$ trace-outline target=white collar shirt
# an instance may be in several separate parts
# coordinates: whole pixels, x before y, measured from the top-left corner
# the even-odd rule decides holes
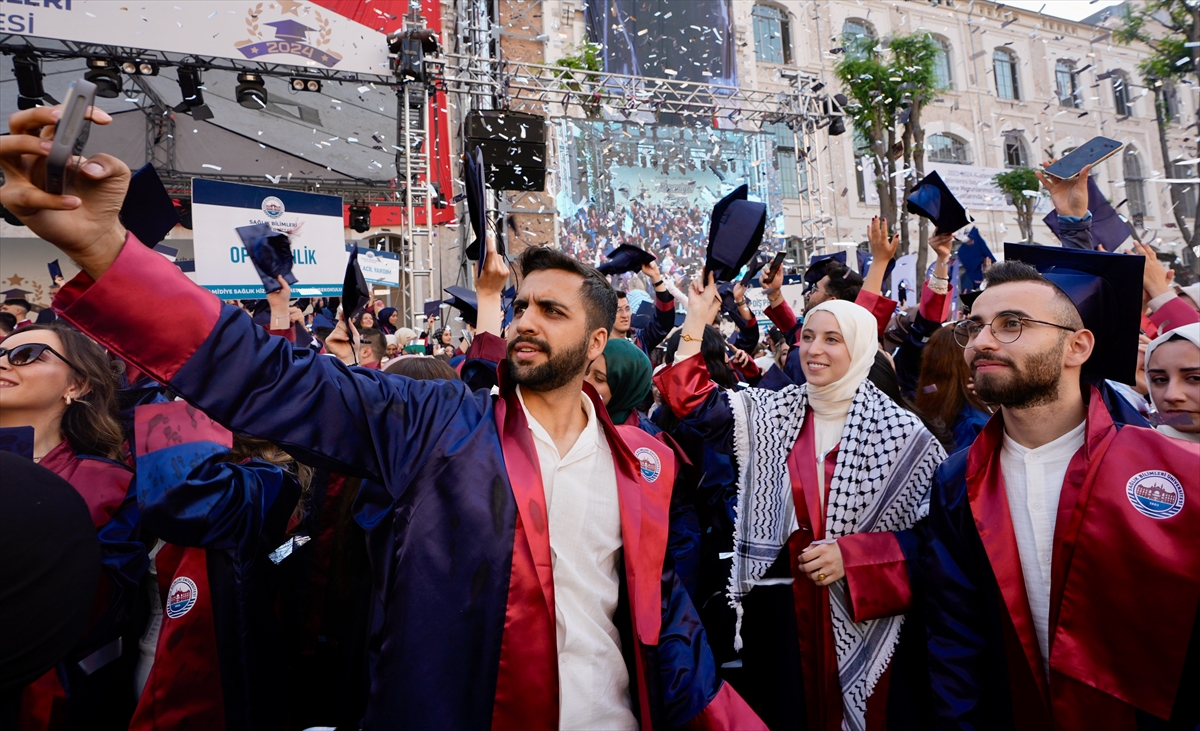
[[[1044,668],[1048,674],[1049,662],[1049,627],[1051,574],[1055,525],[1062,486],[1071,460],[1085,442],[1086,421],[1059,438],[1033,450],[1022,446],[1005,434],[1000,456],[1000,462],[1026,590]]]
[[[586,427],[568,453],[561,456],[550,434],[529,414],[519,387],[517,391],[534,439],[547,504],[555,604],[560,696],[560,730],[609,729],[634,731],[639,726],[631,708],[629,676],[621,648],[621,637],[613,621],[618,601],[620,582],[618,567],[622,546],[619,498],[613,456],[590,399],[582,395],[582,403],[588,419]]]

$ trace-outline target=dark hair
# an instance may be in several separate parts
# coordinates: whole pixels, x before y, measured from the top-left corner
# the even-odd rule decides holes
[[[590,331],[598,329],[611,330],[616,319],[617,297],[615,291],[605,278],[594,268],[579,262],[563,252],[543,246],[533,246],[526,249],[520,256],[520,269],[522,279],[537,271],[550,270],[564,271],[578,276],[583,279],[580,290],[587,312],[587,326]]]
[[[825,270],[830,282],[826,286],[826,293],[836,299],[850,302],[854,302],[858,295],[863,284],[863,278],[847,266],[838,262],[832,262]]]
[[[460,380],[458,373],[443,360],[437,357],[418,356],[402,356],[390,362],[385,371],[385,373],[403,376],[419,380]]]
[[[32,310],[32,305],[26,299],[20,298],[6,298],[1,305],[11,305],[23,308],[27,313]]]
[[[63,346],[63,356],[81,371],[83,375],[71,368],[70,374],[76,384],[87,387],[87,392],[72,401],[63,414],[60,429],[76,453],[105,457],[118,461],[123,460],[125,438],[117,418],[118,411],[117,396],[119,368],[100,345],[75,329],[63,324],[56,323],[47,325],[31,325],[21,329],[21,333],[48,331],[58,336]]]
[[[940,327],[930,338],[923,350],[915,400],[917,410],[930,420],[935,420],[952,429],[964,405],[968,404],[981,411],[986,411],[985,405],[968,389],[970,370],[965,361],[963,348],[956,343],[953,336],[953,327]]]
[[[8,312],[0,312],[0,331],[3,331],[6,335],[14,331],[17,323],[16,316]]]
[[[893,364],[885,353],[877,350],[874,361],[868,375],[868,379],[881,391],[902,408],[916,415],[922,422],[928,431],[948,450],[953,449],[954,444],[953,437],[947,428],[943,424],[926,418],[901,391],[899,379]]]
[[[768,331],[768,338],[771,344],[771,347],[777,347],[779,343],[784,342],[785,337],[781,330],[774,326],[771,326]]]
[[[719,329],[711,325],[706,325],[703,334],[701,344],[701,352],[707,366],[712,381],[722,388],[731,389],[736,388],[740,379],[727,360],[727,342]]]
[[[369,346],[375,359],[380,360],[386,356],[386,349],[387,343],[382,331],[376,328],[367,328],[360,331],[360,339],[362,343]]]
[[[627,299],[627,293],[624,291],[616,290],[616,296],[617,300]]]
[[[352,322],[356,328],[361,331],[365,329],[371,329],[369,328],[364,328],[362,324],[363,317],[369,314],[372,318],[373,323],[372,328],[377,326],[378,322],[378,319],[375,312],[371,309],[366,309],[356,315],[352,318]]]
[[[1020,261],[1013,260],[1000,262],[992,265],[985,274],[983,282],[985,288],[1011,283],[1030,282],[1047,286],[1054,292],[1056,304],[1064,321],[1062,324],[1081,330],[1084,324],[1075,305],[1059,287],[1047,279],[1032,266]]]
[[[323,327],[314,327],[312,331],[316,338],[323,343],[328,336],[333,332],[333,328]]]

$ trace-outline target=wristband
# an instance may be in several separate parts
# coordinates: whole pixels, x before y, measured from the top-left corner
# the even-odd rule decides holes
[[[656,288],[657,287],[664,284],[664,280],[660,280],[658,281],[653,283],[652,286]]]
[[[735,301],[735,304],[739,307],[741,307],[746,306],[746,302],[744,299],[740,301]]]
[[[931,279],[936,279],[949,282],[950,280],[949,276],[944,277],[934,274],[936,273],[931,273],[930,276]]]

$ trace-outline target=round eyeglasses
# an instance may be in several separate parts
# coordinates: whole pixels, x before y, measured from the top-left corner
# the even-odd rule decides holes
[[[1035,324],[1053,327],[1075,333],[1077,329],[1059,324],[1011,314],[1000,314],[989,323],[984,323],[972,320],[962,320],[953,324],[953,335],[956,342],[960,347],[967,348],[972,344],[985,326],[990,328],[993,336],[997,341],[1003,344],[1008,344],[1017,340],[1022,333],[1025,324]]]
[[[64,356],[47,344],[41,343],[27,343],[10,348],[0,347],[0,357],[7,356],[9,363],[13,366],[18,367],[31,364],[38,360],[44,352],[49,351],[82,376],[87,376],[83,371]]]

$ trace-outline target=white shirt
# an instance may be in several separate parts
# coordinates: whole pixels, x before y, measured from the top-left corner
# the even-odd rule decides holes
[[[583,395],[582,401],[588,420],[585,429],[565,456],[561,456],[550,435],[525,409],[538,457],[547,504],[555,603],[560,697],[560,730],[569,731],[587,729],[635,731],[639,726],[631,708],[629,678],[613,618],[618,602],[620,579],[617,566],[622,547],[619,501],[613,455],[597,419],[592,401]],[[524,410],[524,401],[518,387],[517,393]]]
[[[1086,420],[1056,440],[1035,449],[1025,448],[1005,434],[1000,456],[1000,462],[1026,590],[1045,671],[1049,670],[1049,604],[1054,533],[1061,490],[1071,459],[1084,444],[1086,433]]]

